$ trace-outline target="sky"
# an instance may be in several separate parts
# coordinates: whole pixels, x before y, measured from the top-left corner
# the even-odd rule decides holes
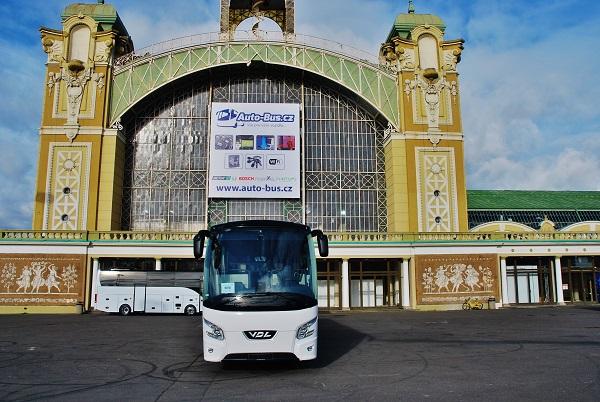
[[[416,13],[434,13],[442,18],[447,26],[445,40],[463,38],[466,45],[459,65],[461,106],[465,144],[468,189],[560,190],[600,190],[600,85],[595,75],[600,64],[600,0],[415,0]],[[36,174],[46,54],[42,50],[39,31],[40,26],[59,29],[61,11],[72,2],[63,0],[1,0],[0,5],[0,50],[2,57],[0,66],[0,229],[30,229]],[[406,12],[408,0],[296,0],[296,32],[329,39],[377,54],[380,45],[386,38],[397,14]],[[219,31],[219,0],[106,0],[116,7],[138,50],[159,41],[195,34]]]

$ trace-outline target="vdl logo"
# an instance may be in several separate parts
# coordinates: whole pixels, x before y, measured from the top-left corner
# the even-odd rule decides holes
[[[245,336],[249,339],[252,340],[259,340],[272,339],[275,335],[277,331],[265,330],[257,330],[253,331],[244,331]]]
[[[279,114],[267,112],[262,114],[253,112],[249,113],[239,112],[231,108],[217,111],[215,114],[217,121],[217,126],[235,128],[239,125],[243,125],[247,122],[283,123],[293,123],[295,119],[295,114]]]

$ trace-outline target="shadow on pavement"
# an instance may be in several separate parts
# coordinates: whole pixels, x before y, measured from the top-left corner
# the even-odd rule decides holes
[[[349,352],[366,339],[371,337],[341,323],[331,317],[319,315],[319,322],[318,356],[316,360],[303,362],[293,361],[250,361],[246,362],[242,361],[223,362],[223,368],[227,370],[265,370],[269,371],[282,370],[307,369],[323,368],[328,366]]]

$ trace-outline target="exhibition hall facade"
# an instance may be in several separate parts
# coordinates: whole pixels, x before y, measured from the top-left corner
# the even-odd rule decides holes
[[[32,229],[0,231],[0,313],[93,311],[100,270],[203,273],[202,262],[192,259],[192,238],[199,230],[230,221],[265,219],[302,223],[328,234],[331,254],[318,260],[319,306],[329,310],[362,308],[457,309],[468,298],[479,298],[488,309],[512,306],[599,302],[600,280],[600,192],[468,191],[465,170],[464,138],[478,133],[462,132],[459,71],[464,40],[445,38],[445,22],[435,15],[416,13],[413,6],[390,22],[391,31],[375,55],[345,45],[295,32],[294,0],[221,0],[220,31],[175,39],[137,50],[114,6],[102,2],[66,6],[59,29],[41,28],[41,45],[47,56]],[[281,30],[272,33],[260,29],[262,20],[271,19]],[[241,29],[248,19],[257,22],[248,32]]]

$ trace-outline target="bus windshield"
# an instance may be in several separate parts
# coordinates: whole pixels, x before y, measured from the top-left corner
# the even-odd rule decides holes
[[[295,227],[250,227],[227,227],[208,240],[205,264],[204,298],[206,306],[216,309],[233,311],[242,310],[250,311],[291,310],[316,306],[316,294],[317,278],[312,238],[308,232]]]

